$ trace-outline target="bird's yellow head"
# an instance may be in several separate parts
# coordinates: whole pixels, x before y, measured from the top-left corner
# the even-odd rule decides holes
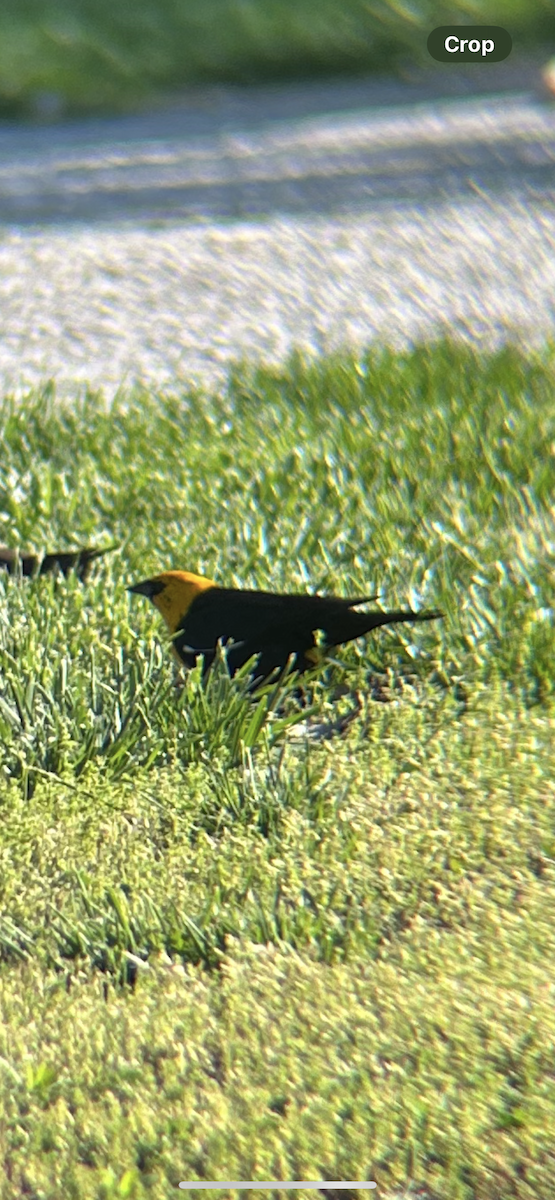
[[[173,570],[164,572],[152,578],[131,586],[127,590],[133,593],[148,596],[164,618],[171,633],[175,633],[194,600],[204,591],[217,586],[212,580],[186,571]]]

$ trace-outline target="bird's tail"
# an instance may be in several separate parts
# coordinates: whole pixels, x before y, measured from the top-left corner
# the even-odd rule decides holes
[[[444,614],[438,610],[414,612],[409,610],[379,611],[364,613],[355,612],[351,610],[340,620],[329,623],[325,630],[325,638],[328,645],[339,645],[364,635],[376,628],[389,624],[424,621],[442,618]]]
[[[377,611],[373,613],[361,614],[353,614],[360,616],[363,626],[361,633],[368,632],[375,628],[388,624],[423,621],[443,618],[444,614],[440,610],[435,610],[415,612],[410,610],[396,610],[392,611]]]

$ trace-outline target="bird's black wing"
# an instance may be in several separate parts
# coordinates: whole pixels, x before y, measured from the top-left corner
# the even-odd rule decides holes
[[[259,670],[265,674],[275,667],[284,667],[290,655],[295,655],[296,665],[303,671],[310,663],[307,653],[315,646],[314,631],[322,631],[324,643],[331,647],[352,640],[377,627],[390,623],[431,619],[440,613],[419,614],[408,611],[382,612],[355,612],[356,607],[374,598],[361,597],[345,599],[339,597],[302,594],[285,594],[214,587],[201,593],[193,602],[174,640],[175,649],[187,665],[192,665],[197,655],[204,655],[207,666],[213,658],[218,641],[236,643],[228,654],[228,664],[233,671],[255,654],[260,654]]]
[[[92,563],[98,558],[114,550],[118,546],[112,545],[105,548],[86,547],[76,551],[60,551],[47,553],[41,562],[40,571],[41,575],[59,570],[65,577],[74,569],[80,581],[85,582],[89,574]]]
[[[185,642],[199,653],[216,645],[219,640],[251,643],[281,640],[288,630],[310,637],[315,629],[325,629],[330,620],[340,621],[352,606],[364,603],[367,598],[347,599],[306,594],[285,594],[214,587],[206,590],[196,597],[180,626]]]

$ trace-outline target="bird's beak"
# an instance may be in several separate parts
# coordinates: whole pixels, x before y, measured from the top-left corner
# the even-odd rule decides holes
[[[136,594],[143,595],[150,599],[157,595],[164,590],[164,584],[159,580],[153,579],[149,579],[130,586],[126,589],[130,592]]]

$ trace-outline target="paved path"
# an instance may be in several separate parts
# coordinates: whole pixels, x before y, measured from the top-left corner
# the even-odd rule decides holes
[[[535,345],[553,332],[555,295],[555,108],[537,91],[537,67],[495,69],[489,64],[488,94],[475,97],[477,67],[467,78],[439,72],[434,80],[403,85],[357,82],[278,89],[197,92],[173,110],[109,121],[0,129],[0,383],[9,389],[54,376],[65,391],[77,380],[112,388],[135,377],[158,383],[195,378],[211,383],[223,378],[228,362],[245,355],[280,361],[294,345],[311,352],[383,339],[398,345],[448,329],[490,344],[510,335]]]

